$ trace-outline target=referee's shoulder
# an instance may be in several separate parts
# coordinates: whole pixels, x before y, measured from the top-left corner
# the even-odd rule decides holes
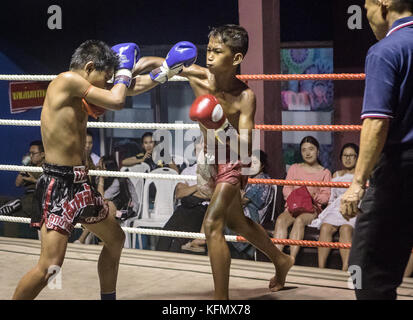
[[[367,56],[373,55],[384,58],[391,58],[397,51],[397,39],[395,39],[391,37],[386,37],[369,48]]]
[[[383,44],[381,41],[373,45],[369,48],[367,56],[373,55],[377,55],[381,56],[386,50],[386,44]]]

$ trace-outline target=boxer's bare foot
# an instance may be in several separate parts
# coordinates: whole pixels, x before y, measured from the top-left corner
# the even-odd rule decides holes
[[[285,260],[279,263],[277,263],[276,268],[276,275],[270,280],[269,287],[270,291],[275,292],[276,292],[284,288],[286,277],[289,271],[294,264],[295,260],[294,258],[288,255],[285,255]]]

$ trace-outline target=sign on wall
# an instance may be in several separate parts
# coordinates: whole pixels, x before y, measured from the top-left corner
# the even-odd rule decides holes
[[[43,105],[47,88],[50,82],[9,82],[9,92],[10,112],[13,114],[23,112],[28,110],[33,109],[41,108]]]

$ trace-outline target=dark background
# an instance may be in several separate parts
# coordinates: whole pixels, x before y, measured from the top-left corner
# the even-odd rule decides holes
[[[185,39],[199,45],[205,45],[210,27],[231,23],[239,24],[238,0],[178,0],[174,1],[158,0],[111,1],[49,0],[38,0],[32,1],[2,1],[0,12],[0,74],[57,74],[67,70],[73,51],[86,39],[100,39],[111,45],[122,42],[135,42],[143,48],[147,46],[170,45]],[[280,30],[282,43],[330,41],[334,42],[335,59],[333,64],[343,72],[356,61],[361,72],[366,49],[369,44],[365,43],[359,33],[346,31],[347,6],[351,4],[362,4],[365,0],[280,0]],[[0,164],[19,164],[23,154],[27,152],[30,141],[40,138],[40,127],[22,127],[0,126],[1,149]],[[32,110],[18,114],[9,114],[8,81],[0,81],[0,119],[40,120],[40,109]],[[50,5],[59,5],[62,10],[62,30],[51,30],[46,26],[50,15],[46,11]],[[15,172],[2,171],[1,176],[0,194],[17,194],[22,191],[14,187]],[[341,123],[341,117],[348,114],[348,107],[342,110],[338,109],[337,123]],[[98,153],[99,142],[96,136],[93,150]],[[344,91],[344,98],[357,92],[353,87],[351,92]],[[335,53],[349,50],[349,54],[341,55]],[[354,124],[354,117],[346,120]],[[201,66],[204,62],[199,58],[198,62]],[[336,39],[340,47],[336,50]],[[341,142],[339,133],[336,140]],[[347,41],[355,41],[352,45]],[[363,33],[370,32],[364,29]]]
[[[185,0],[167,1],[163,0],[123,1],[114,1],[44,0],[28,1],[16,0],[14,1],[3,1],[1,7],[1,22],[0,51],[30,73],[57,73],[65,70],[68,66],[71,54],[78,45],[88,39],[100,39],[111,45],[122,42],[136,42],[139,46],[170,44],[185,40],[201,45],[207,43],[207,36],[210,27],[228,23],[238,24],[238,0],[209,0],[203,1]],[[332,0],[281,0],[281,41],[326,41],[333,40]],[[48,15],[47,10],[50,5],[59,5],[62,10],[62,30],[50,30],[47,26]]]

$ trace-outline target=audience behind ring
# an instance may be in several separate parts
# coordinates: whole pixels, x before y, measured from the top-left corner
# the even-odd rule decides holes
[[[16,187],[23,188],[24,190],[24,195],[18,198],[7,196],[0,196],[0,215],[8,215],[20,217],[30,217],[32,210],[32,202],[37,180],[40,177],[41,173],[35,172],[19,172],[16,178],[15,183]],[[28,153],[23,156],[22,163],[25,166],[32,166],[41,167],[45,159],[45,155],[42,140],[35,140],[30,143]]]
[[[290,213],[286,203],[284,211],[275,220],[274,238],[287,238],[289,226],[293,225],[289,235],[290,239],[303,240],[306,225],[320,230],[319,241],[331,242],[334,234],[339,233],[339,242],[350,243],[356,218],[346,221],[338,211],[338,204],[345,189],[340,188],[307,187],[316,205],[313,212],[303,213],[294,218]],[[350,143],[343,145],[340,152],[340,161],[341,169],[334,172],[332,178],[330,171],[322,166],[319,160],[319,143],[313,136],[307,136],[300,142],[300,151],[303,162],[293,164],[288,170],[286,180],[328,181],[339,182],[351,182],[353,175],[359,149],[356,144]],[[102,177],[96,177],[94,182],[106,199],[113,202],[118,210],[117,215],[120,220],[134,215],[134,206],[131,195],[134,191],[127,179]],[[177,231],[196,232],[202,219],[208,199],[199,196],[193,184],[179,183],[176,189],[176,198],[181,200],[181,204],[177,208],[173,216],[177,214],[188,219],[188,214],[194,210],[194,205],[201,208],[199,218],[195,219],[196,230],[185,224],[180,228],[175,227],[174,218],[164,228]],[[0,213],[18,216],[30,216],[31,198],[38,174],[20,172],[16,179],[16,186],[25,188],[25,193],[20,199],[0,196]],[[247,185],[243,195],[244,212],[246,216],[263,224],[263,219],[272,207],[272,202],[277,200],[270,193],[269,185],[263,185],[266,189],[261,190],[258,185]],[[123,160],[122,165],[129,166],[143,162],[149,163],[151,170],[167,165],[160,162],[155,163],[152,157],[154,145],[152,134],[147,132],[142,137],[142,147],[144,152]],[[97,155],[91,152],[93,144],[93,134],[88,130],[86,150],[86,163],[89,169],[120,171],[114,155],[104,156],[95,164]],[[201,240],[186,242],[179,241],[173,244],[173,240],[166,238],[160,240],[157,249],[201,253],[205,254],[205,243]],[[41,141],[32,141],[30,145],[29,153],[23,158],[24,165],[41,166],[44,161],[44,150]],[[248,244],[232,244],[232,253],[239,258],[253,259],[253,252]],[[318,247],[318,263],[320,268],[325,268],[327,259],[331,249]],[[342,270],[348,270],[349,249],[339,249],[342,260]],[[407,277],[413,275],[413,253],[403,276]],[[282,191],[285,201],[292,191],[299,187],[285,186]],[[270,178],[265,169],[266,160],[256,178]],[[195,174],[196,162],[186,169],[180,174]],[[300,246],[290,246],[290,255],[296,257],[299,251]],[[263,199],[272,201],[265,201],[259,207],[254,195],[263,194]],[[86,229],[76,242],[83,243],[89,233]],[[178,171],[178,167],[173,162],[168,166]],[[260,158],[266,159],[266,154],[261,151]],[[284,246],[276,245],[282,250]],[[227,233],[231,233],[228,228]]]
[[[272,185],[266,184],[247,184],[244,190],[241,191],[241,199],[245,216],[258,224],[262,225],[266,222],[268,215],[271,215],[272,211],[272,205],[274,200],[275,193]],[[269,179],[271,178],[268,173],[268,156],[264,151],[260,150],[258,158],[252,155],[252,169],[257,172],[249,178],[258,179]],[[235,255],[237,258],[252,259],[256,256],[256,248],[249,243],[245,242],[230,242],[230,248]],[[225,228],[226,234],[235,235],[235,233],[227,227]]]
[[[317,217],[320,212],[320,208],[324,208],[327,204],[330,197],[330,188],[326,187],[307,187],[314,204],[311,211],[294,215],[290,211],[286,201],[284,213],[283,211],[276,220],[274,232],[274,238],[287,239],[289,226],[293,226],[289,235],[289,239],[298,240],[303,240],[304,236],[305,228],[308,225]],[[331,172],[322,166],[319,160],[319,143],[313,136],[305,136],[300,143],[300,150],[303,162],[294,164],[288,169],[286,180],[318,181],[327,182],[331,181]],[[284,186],[283,191],[284,199],[287,200],[293,190],[301,188],[297,186]],[[290,246],[290,256],[296,258],[300,248],[299,246]],[[277,246],[281,251],[285,246],[278,244]]]
[[[340,236],[339,241],[341,243],[351,243],[353,229],[355,225],[355,217],[348,221],[344,219],[339,211],[341,196],[347,190],[343,188],[332,188],[328,205],[320,214],[309,226],[314,227],[320,230],[320,234],[319,241],[331,242],[334,234],[338,231]],[[333,175],[332,182],[351,182],[353,178],[359,151],[359,147],[351,142],[343,146],[340,153],[340,158],[342,169],[337,171]],[[318,250],[318,260],[320,268],[325,268],[328,256],[331,249],[319,247]],[[348,267],[349,249],[340,249],[340,253],[342,260],[342,270],[347,271]]]
[[[102,194],[104,199],[113,203],[117,209],[116,214],[116,218],[123,219],[133,215],[134,211],[134,205],[132,199],[132,195],[131,184],[129,184],[127,178],[97,176],[95,177],[91,177],[91,183],[96,186],[98,191]],[[107,155],[100,158],[97,165],[94,169],[98,170],[119,171],[119,167],[117,163],[114,155]],[[74,241],[77,243],[85,243],[85,241],[90,232],[85,229],[82,233],[78,240]]]
[[[146,132],[141,136],[142,145],[141,143],[142,151],[134,156],[123,159],[122,165],[126,167],[135,165],[143,162],[149,165],[151,171],[158,168],[165,167],[169,167],[173,169],[178,172],[180,171],[172,159],[171,163],[168,164],[163,161],[159,159],[155,159],[153,151],[156,145],[155,141],[153,139],[153,132]]]
[[[100,159],[99,155],[95,154],[92,150],[93,146],[93,138],[94,136],[92,132],[88,129],[87,128],[86,139],[85,147],[86,159],[86,166],[89,170],[93,170],[97,166]]]
[[[175,198],[179,200],[179,204],[163,228],[165,230],[191,232],[199,232],[203,223],[205,213],[209,204],[210,196],[209,192],[205,192],[205,188],[202,184],[202,178],[198,178],[198,181],[193,181],[181,182],[176,185],[175,192]],[[185,248],[185,243],[188,242],[188,239],[179,238],[161,237],[157,243],[156,250],[165,251],[182,252],[181,248]],[[199,175],[197,160],[181,171],[181,175]],[[196,158],[203,149],[202,135],[194,141],[194,146]],[[205,242],[201,241],[195,242],[200,245],[192,246],[188,251],[201,253],[205,253]],[[209,180],[204,182],[208,184]]]

